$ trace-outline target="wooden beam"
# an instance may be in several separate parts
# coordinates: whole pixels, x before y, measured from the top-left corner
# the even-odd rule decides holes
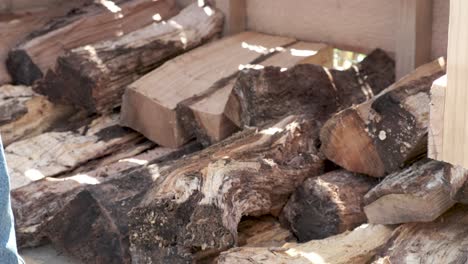
[[[246,0],[215,0],[215,4],[217,8],[221,10],[225,15],[225,21],[223,33],[226,36],[234,34],[239,33],[246,30],[247,17],[246,12],[247,7]],[[204,2],[203,0],[197,0],[200,4]]]
[[[399,79],[412,71],[419,66],[430,61],[431,57],[432,26],[432,12],[433,0],[400,0],[398,10],[398,21],[396,41],[397,80]]]
[[[430,116],[430,120],[428,134],[428,157],[432,159],[439,160],[442,158],[443,140],[444,113],[445,103],[445,96],[447,85],[447,74],[434,81],[431,90]]]
[[[468,67],[468,53],[465,48],[468,43],[468,31],[466,31],[466,24],[468,21],[468,2],[463,0],[452,0],[450,4],[449,46],[448,47],[447,74],[447,88],[445,92],[445,100],[443,124],[443,145],[442,154],[436,158],[459,166],[468,167],[468,154],[465,150],[468,143],[468,129],[466,119],[468,107],[467,102],[468,91],[466,74]]]

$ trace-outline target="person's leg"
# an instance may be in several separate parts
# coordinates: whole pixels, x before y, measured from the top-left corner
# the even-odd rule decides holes
[[[10,185],[4,153],[3,146],[0,137],[0,263],[5,264],[13,264],[24,263],[17,251],[16,240],[13,215],[11,207],[10,194]]]

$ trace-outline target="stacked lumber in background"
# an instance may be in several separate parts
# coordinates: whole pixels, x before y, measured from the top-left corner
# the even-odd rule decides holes
[[[202,0],[180,10],[173,0],[122,0],[80,5],[66,16],[54,12],[4,46],[9,53],[8,65],[15,82],[31,85],[0,85],[0,131],[3,135],[12,184],[12,200],[19,248],[36,247],[49,243],[86,263],[404,263],[410,260],[419,263],[440,263],[467,259],[465,235],[468,213],[462,203],[468,203],[468,171],[427,158],[428,129],[431,109],[441,106],[429,105],[432,85],[435,97],[443,95],[443,85],[435,81],[446,73],[443,58],[422,66],[395,83],[395,62],[384,51],[377,49],[347,70],[333,70],[333,47],[324,44],[304,42],[293,38],[246,32],[217,40],[223,25],[223,14]],[[437,153],[437,143],[431,146],[431,153]]]
[[[158,24],[151,24],[115,40],[109,40],[73,49],[58,58],[57,65],[54,70],[49,70],[45,76],[35,87],[35,91],[48,96],[51,101],[67,104],[73,104],[89,111],[103,113],[111,111],[115,107],[120,106],[123,93],[126,86],[167,60],[195,47],[215,37],[221,30],[223,17],[221,13],[209,7],[200,8],[195,2],[165,23],[158,17]]]
[[[73,9],[92,2],[91,0],[78,0],[74,1],[65,1],[58,4],[53,8],[46,11],[29,12],[10,14],[0,14],[0,37],[1,41],[0,56],[0,85],[12,82],[12,80],[7,70],[6,63],[9,51],[26,38],[27,35],[34,31],[39,30],[45,26],[49,21],[57,17],[63,16]]]
[[[245,32],[202,47],[172,60],[130,85],[124,94],[122,110],[122,124],[140,132],[150,139],[163,146],[178,147],[197,135],[200,142],[213,143],[226,137],[242,124],[239,120],[239,116],[249,113],[257,115],[267,115],[262,118],[266,121],[281,118],[288,114],[306,112],[316,112],[317,118],[323,121],[341,107],[362,102],[391,84],[394,80],[393,68],[395,63],[383,52],[378,50],[373,53],[361,64],[354,69],[342,72],[336,71],[329,71],[318,65],[293,65],[301,62],[300,58],[291,59],[283,53],[285,48],[293,47],[297,40],[260,34],[252,32]],[[249,77],[254,78],[258,75],[258,84],[266,83],[265,86],[256,87],[245,83]],[[325,46],[315,45],[315,50],[303,50],[303,54],[321,52],[322,48],[329,54]],[[238,90],[249,89],[268,89],[262,94],[254,94]],[[239,69],[247,69],[247,77],[242,78],[243,72],[238,79]],[[291,56],[297,56],[296,49],[290,48]],[[243,98],[234,95],[240,93],[245,94]],[[244,125],[263,125],[259,121],[258,124],[249,123]],[[263,67],[270,64],[277,67]],[[183,77],[178,76],[183,72]]]
[[[167,19],[178,13],[179,9],[176,5],[175,0],[163,0],[159,1],[143,0],[122,0],[118,1],[103,1],[90,4],[74,10],[68,15],[55,19],[40,29],[29,34],[25,40],[9,53],[7,63],[8,69],[15,83],[30,85],[40,78],[51,68],[55,66],[57,58],[67,50],[103,40],[117,38],[154,22],[157,14],[157,19]]]

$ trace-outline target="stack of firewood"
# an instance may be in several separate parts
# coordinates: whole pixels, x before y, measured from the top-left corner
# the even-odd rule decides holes
[[[442,59],[422,66],[395,83],[394,62],[383,50],[372,51],[363,61],[344,71],[332,70],[333,48],[324,44],[304,42],[292,38],[245,32],[218,40],[222,25],[223,15],[211,5],[195,3],[181,10],[173,0],[123,0],[74,3],[43,14],[27,14],[20,21],[23,32],[7,35],[0,19],[0,34],[8,39],[0,54],[6,65],[0,72],[0,126],[12,180],[12,199],[19,247],[35,247],[49,242],[86,263],[445,263],[465,263],[468,258],[466,233],[468,220],[467,208],[456,203],[468,203],[468,176],[463,169],[426,158],[431,84],[446,72]]]

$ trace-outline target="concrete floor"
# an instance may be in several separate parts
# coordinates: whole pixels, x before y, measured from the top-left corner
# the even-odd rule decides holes
[[[22,250],[20,253],[23,258],[27,264],[82,264],[82,263],[66,255],[55,250],[51,245],[47,245],[42,247],[31,249]]]

